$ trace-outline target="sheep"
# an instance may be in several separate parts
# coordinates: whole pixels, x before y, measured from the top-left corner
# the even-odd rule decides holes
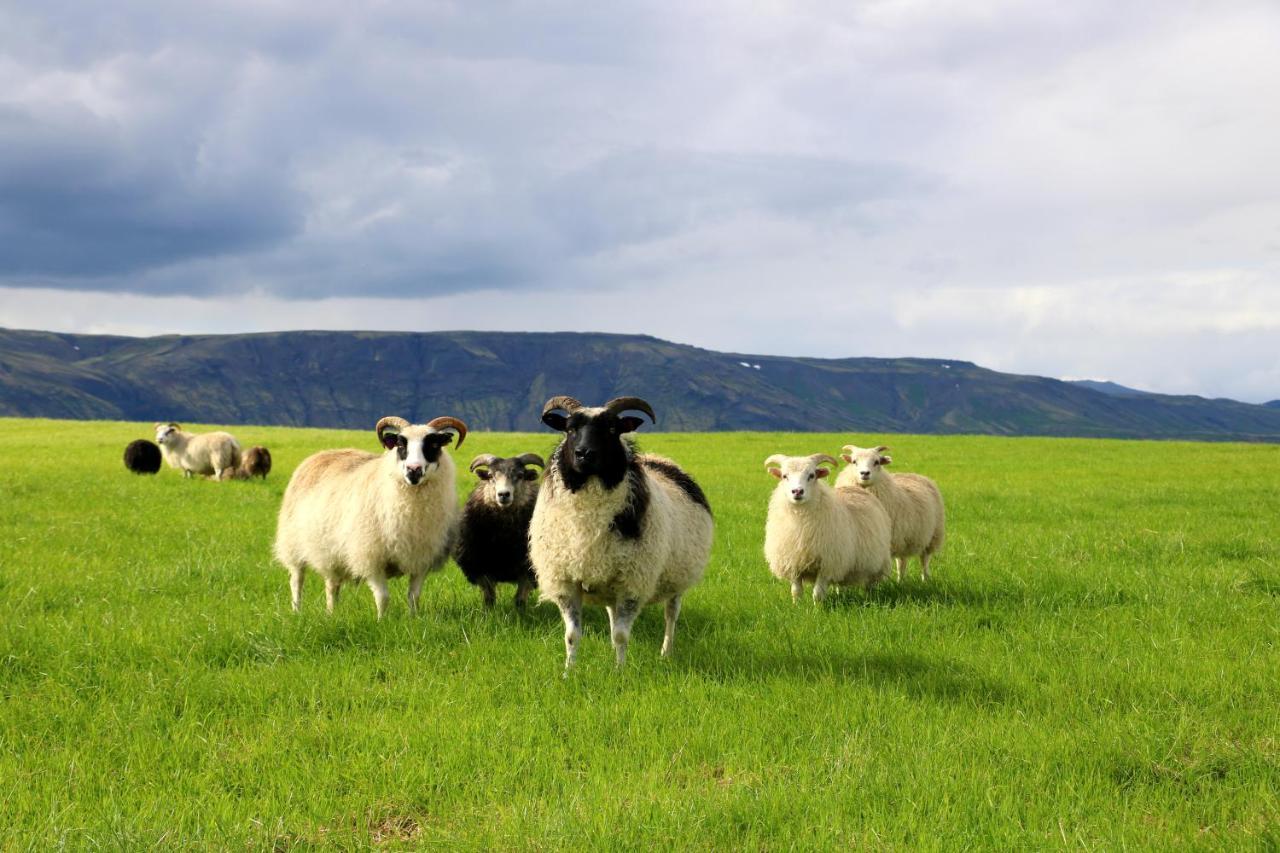
[[[127,469],[136,474],[156,474],[161,468],[161,452],[159,447],[151,441],[144,439],[139,439],[127,444],[124,453],[124,463]]]
[[[618,666],[624,665],[632,624],[642,606],[650,603],[665,602],[665,630],[661,653],[665,658],[673,653],[675,629],[684,593],[700,580],[709,557],[714,527],[709,503],[697,483],[671,460],[648,454],[637,454],[626,435],[643,424],[642,418],[621,414],[629,409],[642,412],[657,423],[650,404],[636,397],[618,397],[599,407],[585,407],[572,397],[556,396],[545,403],[542,422],[565,434],[550,458],[530,524],[530,555],[543,600],[557,604],[565,625],[566,675],[576,660],[581,632],[583,602],[605,605]]]
[[[481,588],[484,606],[489,609],[494,605],[496,583],[516,583],[515,605],[523,609],[530,590],[537,584],[528,555],[529,524],[538,492],[538,472],[527,467],[533,465],[545,468],[545,461],[536,453],[526,453],[518,457],[502,458],[489,454],[476,456],[469,467],[480,480],[469,496],[463,510],[454,558],[468,582]]]
[[[169,467],[182,469],[185,477],[190,478],[195,475],[211,476],[215,479],[220,478],[224,470],[240,465],[241,449],[235,438],[227,432],[216,432],[197,434],[186,432],[177,423],[156,423],[156,440]]]
[[[831,487],[822,481],[839,461],[825,453],[795,458],[776,453],[765,460],[766,471],[779,480],[769,501],[763,550],[772,575],[790,583],[793,601],[799,602],[806,581],[813,581],[813,602],[822,603],[829,585],[859,584],[868,589],[889,574],[891,564],[890,547],[891,523],[887,513],[877,500],[856,487]]]
[[[254,446],[244,451],[239,467],[224,469],[218,480],[247,480],[259,475],[264,481],[271,469],[272,461],[269,450],[262,446]]]
[[[325,578],[327,610],[332,614],[343,581],[367,583],[373,595],[379,620],[384,616],[389,598],[387,578],[409,575],[408,608],[414,614],[425,575],[442,567],[450,551],[459,510],[455,492],[455,466],[443,449],[456,436],[459,447],[467,434],[466,424],[453,417],[438,417],[423,425],[412,425],[401,417],[390,416],[379,419],[374,430],[385,452],[377,454],[354,449],[325,450],[309,456],[295,470],[287,486],[280,509],[274,548],[275,558],[289,571],[293,611],[299,611],[305,570],[309,567]]]
[[[856,486],[875,496],[884,506],[892,520],[892,538],[891,549],[897,568],[897,579],[902,582],[910,556],[919,556],[922,580],[929,580],[929,565],[932,555],[941,549],[945,536],[945,509],[940,491],[934,481],[922,475],[909,473],[893,475],[882,469],[893,461],[885,452],[890,448],[884,446],[868,449],[846,444],[842,451],[843,458],[851,464],[838,476],[837,485]]]

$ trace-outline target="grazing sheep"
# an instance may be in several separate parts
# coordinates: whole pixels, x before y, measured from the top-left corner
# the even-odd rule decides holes
[[[124,463],[127,469],[136,474],[156,474],[161,468],[161,452],[159,447],[151,441],[144,439],[139,439],[133,441],[126,446],[124,453]]]
[[[262,446],[254,446],[245,451],[238,467],[225,469],[219,477],[220,480],[247,480],[259,475],[264,481],[271,469],[272,461],[269,450]]]
[[[233,436],[225,432],[216,432],[197,434],[186,432],[177,423],[156,423],[155,428],[157,442],[168,465],[174,468],[181,468],[187,478],[197,475],[210,476],[216,479],[221,478],[223,470],[238,467],[241,457],[241,448]]]
[[[892,521],[892,537],[891,550],[896,562],[898,581],[904,580],[907,562],[911,556],[918,556],[921,564],[922,579],[928,581],[930,559],[942,546],[945,535],[945,511],[942,496],[934,481],[922,475],[909,473],[892,474],[882,469],[892,463],[892,458],[884,453],[890,448],[884,446],[868,449],[846,444],[841,455],[851,464],[838,476],[837,485],[856,486],[865,489],[883,504]]]
[[[384,615],[389,597],[387,579],[403,574],[409,576],[408,606],[414,614],[425,575],[442,567],[449,553],[458,515],[454,464],[443,448],[456,436],[459,447],[468,431],[464,423],[452,417],[438,417],[424,425],[411,425],[399,416],[379,419],[374,431],[385,450],[381,455],[353,449],[321,451],[307,458],[294,470],[282,500],[274,549],[276,559],[289,570],[293,611],[299,611],[305,570],[309,567],[325,578],[327,609],[332,613],[343,581],[366,583],[374,596],[378,618]]]
[[[765,557],[774,576],[790,582],[793,600],[798,602],[806,581],[814,582],[813,600],[820,604],[829,585],[858,584],[868,588],[889,574],[891,521],[879,502],[856,487],[831,487],[822,481],[839,461],[825,453],[796,458],[775,453],[765,461],[766,470],[779,481],[769,501],[764,546]]]
[[[599,407],[585,407],[572,397],[558,396],[544,404],[542,422],[566,434],[553,453],[537,498],[530,527],[530,554],[542,596],[556,603],[565,623],[566,672],[576,659],[581,633],[581,615],[583,600],[605,605],[618,664],[624,664],[632,624],[643,605],[665,601],[665,633],[661,655],[671,655],[682,595],[701,578],[710,553],[714,527],[708,500],[695,482],[673,462],[658,456],[636,454],[624,435],[642,426],[642,418],[621,414],[631,409],[657,420],[650,405],[636,397],[617,398]]]
[[[515,605],[523,608],[530,590],[537,585],[528,553],[528,530],[538,492],[538,472],[525,467],[531,465],[546,468],[542,457],[534,453],[527,453],[517,457],[503,458],[488,454],[475,457],[469,467],[480,479],[464,506],[454,557],[467,580],[482,589],[484,607],[491,608],[495,601],[496,583],[516,583]]]

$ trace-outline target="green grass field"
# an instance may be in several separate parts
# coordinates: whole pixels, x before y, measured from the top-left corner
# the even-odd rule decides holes
[[[508,588],[491,614],[452,564],[425,584],[422,616],[408,617],[399,579],[387,619],[378,624],[368,590],[349,589],[330,619],[319,578],[309,577],[301,615],[289,612],[286,572],[269,561],[277,507],[290,470],[311,451],[344,445],[374,449],[373,433],[236,426],[241,443],[269,445],[277,466],[266,483],[189,481],[167,468],[154,478],[126,473],[122,447],[151,425],[0,419],[0,847],[121,849],[369,847],[528,848],[1105,847],[1275,848],[1280,834],[1280,447],[971,437],[748,434],[642,436],[642,446],[679,460],[705,487],[717,517],[717,544],[704,582],[687,596],[674,660],[660,660],[661,609],[649,608],[637,622],[627,669],[616,671],[601,610],[590,610],[578,669],[562,680],[562,624],[550,604],[514,613]],[[948,499],[948,544],[928,586],[916,579],[794,607],[785,585],[769,576],[761,550],[766,499],[775,482],[761,468],[767,454],[825,452],[878,439],[893,446],[896,469],[932,474]],[[483,452],[549,451],[551,435],[472,434],[455,458]]]

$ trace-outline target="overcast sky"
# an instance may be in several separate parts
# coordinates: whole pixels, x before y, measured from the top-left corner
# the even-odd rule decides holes
[[[0,4],[0,326],[111,333],[226,332],[305,328],[635,331],[716,349],[791,355],[911,355],[969,359],[998,370],[1114,380],[1143,388],[1263,401],[1280,395],[1280,3],[1173,0],[778,2],[605,3],[243,2],[190,4],[43,2]]]

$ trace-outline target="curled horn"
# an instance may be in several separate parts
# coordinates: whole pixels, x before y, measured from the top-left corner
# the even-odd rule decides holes
[[[455,447],[460,447],[467,433],[467,428],[464,422],[456,418],[447,416],[435,418],[426,424],[427,428],[439,432],[441,431],[452,430],[456,432],[458,437]]]
[[[545,463],[542,457],[535,453],[526,453],[516,458],[516,461],[523,466],[534,465],[545,468]]]
[[[375,430],[380,438],[384,429],[389,426],[393,426],[398,430],[402,430],[410,425],[404,418],[393,416],[387,416],[380,419],[377,423]]]
[[[819,453],[817,454],[810,454],[809,459],[816,463],[821,463],[825,462],[838,467],[840,461],[828,454]]]
[[[636,397],[619,397],[611,400],[603,406],[605,410],[615,415],[626,410],[639,410],[649,416],[652,422],[656,424],[656,417],[650,405],[643,399]]]
[[[780,467],[789,457],[782,454],[773,454],[766,459],[764,463],[765,468],[767,469],[775,466]]]
[[[891,449],[887,446],[882,445],[876,447],[875,450],[878,453],[883,453]]]
[[[858,453],[860,449],[857,445],[847,444],[842,447],[842,453],[848,453],[852,455]]]
[[[476,456],[470,464],[469,471],[474,473],[477,468],[492,466],[494,462],[498,461],[499,457],[492,454],[482,454]]]
[[[544,416],[550,412],[557,409],[561,409],[569,413],[573,413],[583,407],[580,401],[570,396],[561,395],[550,398],[543,407],[542,415]]]

